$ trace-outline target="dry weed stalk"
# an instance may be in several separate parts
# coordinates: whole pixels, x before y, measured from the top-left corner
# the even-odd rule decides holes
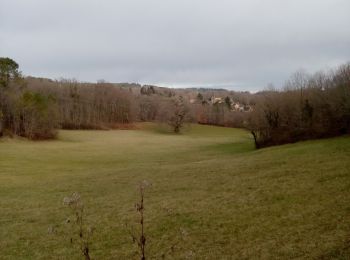
[[[84,205],[79,194],[75,192],[69,197],[65,197],[63,201],[64,205],[68,206],[73,212],[75,218],[73,223],[72,230],[72,235],[70,239],[71,243],[75,242],[72,237],[77,235],[76,239],[78,242],[79,248],[82,254],[86,260],[90,260],[91,258],[89,252],[89,248],[91,237],[93,230],[91,227],[85,227],[84,218],[83,220],[84,212]],[[71,220],[68,218],[66,222],[71,224]]]
[[[134,205],[139,215],[140,232],[139,233],[135,232],[134,231],[133,229],[129,229],[129,233],[131,236],[134,243],[136,243],[139,250],[140,259],[143,260],[147,259],[146,258],[145,253],[146,244],[146,240],[144,222],[144,209],[145,211],[144,204],[144,198],[145,190],[150,184],[146,181],[142,181],[139,185],[139,187],[140,201]]]

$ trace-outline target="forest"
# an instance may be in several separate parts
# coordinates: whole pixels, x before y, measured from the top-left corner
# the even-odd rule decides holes
[[[73,79],[65,79],[55,80],[22,76],[17,63],[10,58],[0,58],[0,136],[20,136],[35,140],[55,138],[58,129],[99,129],[132,128],[134,122],[152,122],[165,123],[174,133],[179,133],[185,123],[195,123],[248,129],[254,139],[256,148],[311,139],[342,135],[350,133],[350,62],[332,70],[319,72],[311,75],[301,71],[296,72],[286,81],[285,85],[279,88],[270,87],[257,93],[239,92],[220,89],[174,89],[134,83],[109,83],[101,80],[96,83],[79,82]]]

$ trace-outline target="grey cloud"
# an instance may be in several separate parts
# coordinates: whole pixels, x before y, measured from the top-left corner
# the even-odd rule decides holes
[[[301,68],[311,72],[337,65],[350,60],[350,32],[348,28],[350,21],[350,2],[346,0],[215,0],[73,0],[21,0],[0,0],[0,56],[9,56],[19,62],[25,75],[56,77],[73,77],[83,81],[95,81],[102,78],[112,82],[123,82],[127,81],[175,86],[230,86],[234,89],[245,90],[260,90],[270,82],[281,85],[291,73]]]

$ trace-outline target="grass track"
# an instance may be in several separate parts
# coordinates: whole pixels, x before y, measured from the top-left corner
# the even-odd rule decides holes
[[[81,192],[86,208],[87,221],[96,228],[91,250],[92,259],[126,259],[135,258],[135,248],[122,224],[126,221],[133,224],[136,216],[133,206],[137,199],[137,182],[147,180],[153,184],[146,194],[146,232],[148,236],[147,254],[158,260],[163,253],[169,259],[301,259],[320,258],[349,259],[350,219],[350,137],[344,137],[279,146],[255,151],[249,133],[242,130],[194,125],[183,134],[179,135],[166,134],[155,130],[152,125],[146,125],[143,130],[97,131],[60,131],[59,139],[55,141],[34,142],[18,139],[1,139],[0,144],[0,259],[81,259],[77,252],[70,244],[65,221],[70,212],[61,204],[64,197],[75,191]],[[47,229],[54,225],[58,234],[48,234]]]

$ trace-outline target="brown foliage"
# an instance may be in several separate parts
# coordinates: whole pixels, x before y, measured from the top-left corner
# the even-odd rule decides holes
[[[253,112],[250,115],[248,127],[252,132],[255,142],[257,148],[267,146],[294,142],[302,140],[335,136],[350,133],[350,63],[339,67],[335,72],[331,71],[327,73],[318,73],[314,75],[307,75],[299,72],[293,75],[291,79],[287,83],[286,88],[282,91],[271,91],[260,94]]]

